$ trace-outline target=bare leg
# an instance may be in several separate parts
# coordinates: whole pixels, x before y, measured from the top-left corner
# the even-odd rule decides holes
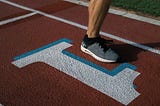
[[[103,62],[116,62],[118,58],[119,57],[117,53],[115,52],[104,43],[106,43],[103,38],[100,37],[99,34],[102,24],[108,11],[111,0],[90,0],[90,4],[88,9],[89,11],[89,19],[88,26],[87,35],[85,35],[81,44],[81,50],[85,53],[90,55],[96,59],[97,60]]]
[[[108,11],[111,0],[90,0],[90,4],[88,9],[89,13],[89,17],[88,28],[87,34],[89,38],[94,38],[100,35],[99,34],[99,33],[103,22],[106,15]]]

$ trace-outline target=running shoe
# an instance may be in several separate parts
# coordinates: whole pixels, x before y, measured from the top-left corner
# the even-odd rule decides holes
[[[85,35],[81,44],[81,49],[83,52],[88,54],[95,58],[97,60],[103,62],[107,62],[111,63],[112,62],[116,62],[118,58],[119,57],[117,53],[107,46],[106,42],[109,43],[113,43],[110,41],[108,41],[100,37],[101,36],[94,38],[89,38],[87,37],[89,36]]]

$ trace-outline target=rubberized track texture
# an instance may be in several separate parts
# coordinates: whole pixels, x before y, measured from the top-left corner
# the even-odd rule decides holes
[[[61,105],[64,106],[68,105],[75,106],[121,106],[125,105],[132,106],[159,106],[160,102],[159,100],[160,92],[159,88],[160,86],[160,75],[159,71],[160,67],[160,29],[159,25],[152,24],[147,22],[144,22],[121,16],[111,13],[108,14],[102,27],[101,36],[106,39],[113,40],[115,44],[112,46],[118,53],[122,59],[120,62],[109,64],[111,63],[103,63],[96,60],[90,56],[80,51],[80,45],[87,28],[88,16],[88,12],[87,7],[71,3],[66,1],[54,0],[36,0],[32,1],[24,0],[12,0],[8,1],[4,0],[0,0],[0,49],[0,105],[9,106],[44,106],[42,105],[48,106],[52,105],[57,106]]]

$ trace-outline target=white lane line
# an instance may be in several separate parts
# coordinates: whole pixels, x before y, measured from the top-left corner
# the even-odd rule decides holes
[[[20,20],[27,18],[36,14],[38,13],[34,12],[32,13],[31,13],[20,16],[12,18],[6,20],[0,21],[0,25],[4,25],[10,23]]]
[[[118,10],[113,9],[109,9],[109,13],[115,14],[118,15],[132,19],[133,19],[144,22],[159,26],[160,26],[160,21],[150,18],[144,17],[139,15],[133,14],[126,12]],[[77,4],[84,6],[88,6],[88,3],[83,1],[77,0],[63,0],[65,1]]]
[[[19,8],[33,12],[37,13],[52,19],[68,24],[82,29],[87,30],[87,26],[82,25],[71,21],[69,20],[64,19],[53,15],[42,12],[34,9],[23,6],[6,0],[0,0],[2,2],[9,4],[18,8]],[[132,45],[132,46],[140,48],[144,50],[149,51],[153,53],[158,54],[160,55],[160,50],[156,49],[143,45],[139,44],[134,42],[120,37],[110,34],[101,31],[100,33],[104,36],[114,39],[115,39],[122,42]]]

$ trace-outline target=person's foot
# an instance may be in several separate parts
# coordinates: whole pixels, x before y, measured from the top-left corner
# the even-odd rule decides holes
[[[96,38],[88,38],[88,37],[86,34],[85,37],[84,37],[81,45],[81,49],[83,52],[88,54],[95,58],[97,60],[103,62],[116,62],[118,58],[119,57],[117,53],[116,53],[110,48],[105,44],[105,42],[106,44],[105,39],[101,38],[100,36]]]

